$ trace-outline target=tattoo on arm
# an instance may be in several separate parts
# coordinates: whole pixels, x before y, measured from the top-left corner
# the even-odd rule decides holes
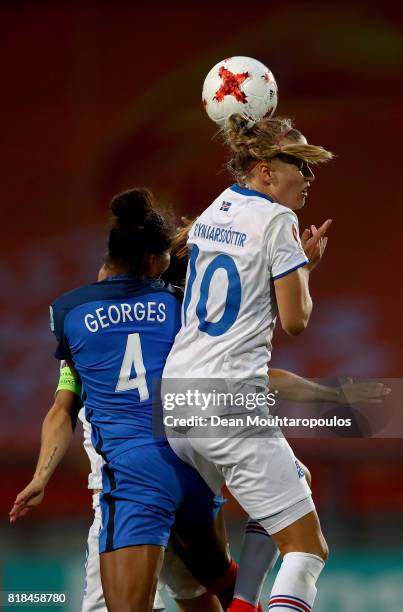
[[[48,462],[45,466],[45,470],[48,470],[55,455],[57,448],[58,447],[54,447],[54,448]]]

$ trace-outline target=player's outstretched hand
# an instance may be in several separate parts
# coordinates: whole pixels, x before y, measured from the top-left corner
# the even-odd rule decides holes
[[[340,387],[340,403],[352,404],[361,402],[364,403],[382,403],[383,399],[390,394],[391,389],[380,382],[374,382],[354,383],[352,378],[348,378],[346,383]]]
[[[15,500],[12,508],[9,514],[10,522],[13,523],[20,517],[24,516],[28,513],[30,509],[37,506],[41,503],[44,496],[45,486],[42,482],[34,478],[17,496]]]
[[[318,228],[312,224],[310,229],[305,229],[301,237],[301,242],[306,255],[309,261],[307,265],[308,269],[313,270],[321,260],[325,251],[328,239],[325,235],[333,220],[328,219]]]

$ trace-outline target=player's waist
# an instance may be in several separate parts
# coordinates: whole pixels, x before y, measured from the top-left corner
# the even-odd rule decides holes
[[[110,442],[105,444],[102,449],[102,454],[106,461],[109,462],[115,459],[120,455],[128,451],[148,446],[164,447],[169,445],[165,437],[160,435],[157,439],[157,437],[140,438],[134,439],[134,438],[125,440],[125,441],[115,445]]]
[[[223,350],[219,351],[215,348],[210,351],[206,349],[192,352],[191,357],[186,350],[179,349],[169,358],[163,373],[163,378],[194,378],[207,379],[211,378],[240,379],[247,380],[252,378],[258,380],[260,384],[267,384],[267,365],[270,360],[271,352],[268,347],[260,347],[242,353]]]

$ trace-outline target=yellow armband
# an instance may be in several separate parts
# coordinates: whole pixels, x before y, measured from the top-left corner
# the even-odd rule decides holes
[[[66,365],[62,365],[60,369],[59,381],[56,389],[56,393],[61,390],[67,390],[72,392],[81,398],[82,389],[81,384],[74,376],[70,368]]]

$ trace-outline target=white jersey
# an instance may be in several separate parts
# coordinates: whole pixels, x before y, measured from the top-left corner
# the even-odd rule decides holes
[[[85,409],[81,408],[78,415],[83,425],[83,434],[84,438],[83,442],[84,448],[89,458],[91,469],[88,479],[88,489],[102,489],[102,468],[104,461],[100,455],[95,450],[91,438],[91,426],[85,417]]]
[[[246,379],[258,383],[267,384],[267,365],[271,356],[271,342],[277,311],[273,281],[306,264],[307,260],[299,238],[298,221],[295,213],[262,193],[233,185],[222,193],[200,216],[190,230],[188,244],[191,251],[182,314],[182,327],[175,340],[164,370],[163,378],[207,378]]]

